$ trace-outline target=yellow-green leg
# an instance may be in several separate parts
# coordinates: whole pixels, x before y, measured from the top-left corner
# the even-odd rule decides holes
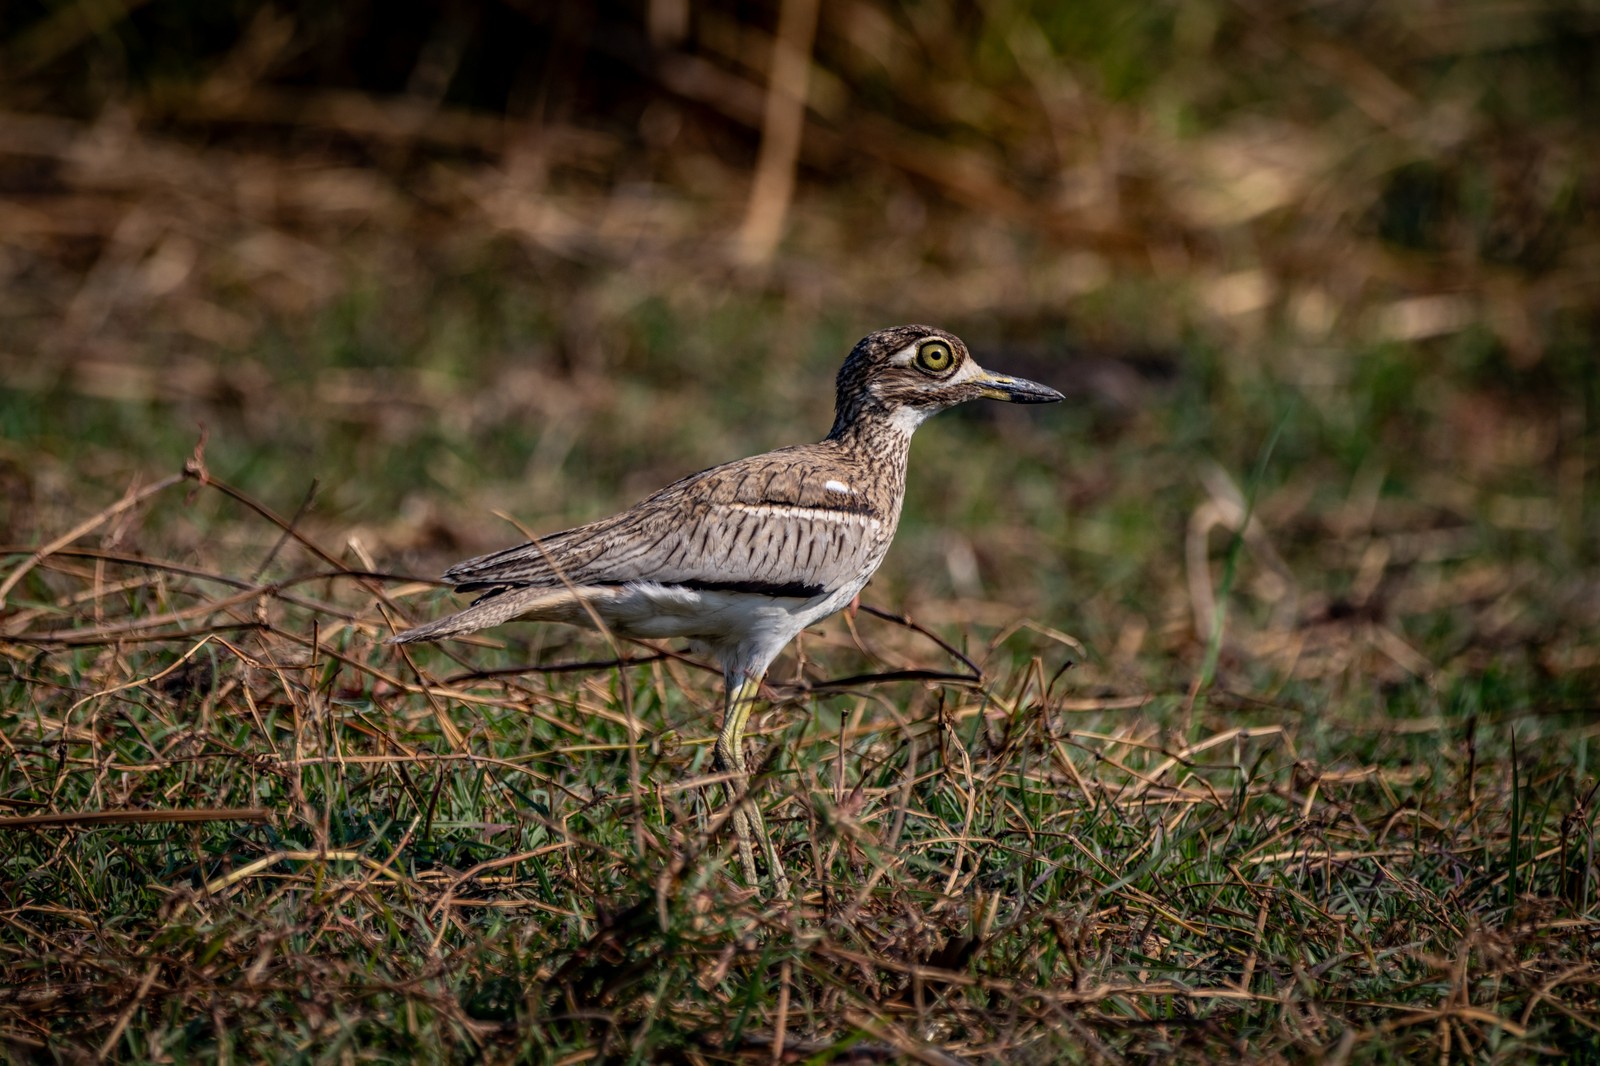
[[[743,748],[744,729],[759,692],[759,678],[741,677],[736,681],[730,677],[727,686],[724,723],[715,745],[715,765],[718,770],[736,775],[726,786],[728,802],[735,804],[732,820],[740,854],[740,862],[747,881],[753,886],[759,883],[751,836],[759,837],[777,892],[784,897],[789,894],[790,886],[775,847],[771,841],[759,809],[749,794],[750,779]]]

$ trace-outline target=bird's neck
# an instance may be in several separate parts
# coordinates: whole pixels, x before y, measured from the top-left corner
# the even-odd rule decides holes
[[[865,460],[898,469],[903,477],[913,433],[926,416],[913,408],[898,408],[887,412],[860,412],[848,419],[839,416],[827,439]]]
[[[873,448],[894,447],[903,451],[908,448],[912,434],[934,411],[930,409],[901,406],[893,408],[840,409],[827,439]]]
[[[870,506],[872,515],[881,521],[882,543],[876,557],[880,559],[897,526],[905,491],[910,441],[915,425],[904,418],[875,413],[862,415],[850,421],[840,421],[822,444],[823,448],[834,451],[843,480]]]

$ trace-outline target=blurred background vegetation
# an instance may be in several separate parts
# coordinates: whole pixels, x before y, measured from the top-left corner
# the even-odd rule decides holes
[[[605,515],[686,472],[825,432],[837,365],[856,338],[884,325],[924,321],[962,334],[982,363],[1060,387],[1069,403],[1040,410],[974,404],[919,433],[903,530],[867,598],[966,641],[1007,640],[1015,663],[1075,661],[1068,687],[1096,699],[1189,691],[1214,662],[1225,701],[1199,707],[1218,727],[1270,699],[1278,718],[1356,758],[1409,760],[1424,748],[1470,759],[1455,737],[1338,733],[1353,721],[1494,719],[1544,761],[1545,813],[1583,808],[1600,670],[1600,6],[1586,0],[1457,3],[931,0],[350,3],[11,0],[0,26],[0,546],[31,551],[141,483],[178,471],[204,429],[210,471],[289,515],[316,489],[298,524],[354,566],[421,574],[520,537],[497,511],[538,532]],[[215,493],[109,524],[93,542],[148,557],[294,572],[307,562]],[[41,570],[17,591],[71,615],[66,576]],[[1188,723],[1175,699],[1146,708],[1161,727]]]
[[[1596,614],[1596,336],[1600,329],[1600,129],[1594,124],[1600,9],[1589,3],[1454,4],[792,3],[782,24],[776,4],[198,3],[8,4],[0,60],[0,360],[0,541],[33,543],[137,478],[173,469],[206,425],[213,469],[290,512],[317,478],[310,522],[416,573],[515,537],[492,510],[545,530],[601,515],[692,469],[822,433],[829,421],[832,371],[855,338],[886,324],[924,320],[959,331],[988,364],[1048,380],[1072,396],[1065,411],[966,410],[917,441],[907,525],[879,584],[893,602],[963,598],[1046,618],[1132,665],[1147,638],[1191,649],[1196,607],[1183,545],[1235,516],[1241,492],[1292,568],[1245,559],[1262,625],[1498,606],[1495,644],[1539,648]],[[1432,665],[1483,649],[1481,626],[1406,634]],[[143,527],[192,545],[226,536],[203,512]],[[1480,584],[1401,595],[1396,576],[1474,570]],[[767,77],[787,41],[801,80]]]
[[[515,536],[488,515],[498,508],[541,530],[603,514],[692,469],[821,433],[829,421],[832,370],[856,337],[885,324],[926,320],[961,332],[988,364],[1049,380],[1073,396],[1067,411],[968,411],[918,441],[907,528],[884,576],[895,597],[988,598],[1074,629],[1102,651],[1189,623],[1183,540],[1198,507],[1246,489],[1279,551],[1316,547],[1322,565],[1291,576],[1265,568],[1256,592],[1301,620],[1340,606],[1383,617],[1393,612],[1392,570],[1447,559],[1520,560],[1477,594],[1498,601],[1565,574],[1558,602],[1534,595],[1543,624],[1594,623],[1596,336],[1600,328],[1599,131],[1594,123],[1600,12],[1593,4],[879,3],[771,4],[193,4],[8,4],[0,69],[0,311],[7,325],[0,384],[6,542],[33,542],[134,478],[172,469],[205,424],[213,468],[290,511],[317,477],[314,520],[419,573]],[[1365,577],[1358,550],[1398,526],[1421,539]],[[1512,609],[1501,638],[1543,644],[1552,632]],[[767,76],[782,41],[801,57],[799,83]],[[194,515],[184,536],[215,537],[210,520]]]

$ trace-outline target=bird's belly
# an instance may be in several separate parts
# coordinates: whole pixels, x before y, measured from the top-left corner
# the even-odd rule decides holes
[[[813,597],[774,596],[751,592],[695,589],[651,582],[633,582],[612,592],[601,614],[607,625],[618,635],[651,639],[688,638],[700,653],[712,656],[728,672],[760,677],[770,662],[801,630],[847,604],[861,585],[857,583]]]
[[[610,593],[599,613],[608,627],[619,636],[652,639],[689,638],[715,644],[730,640],[743,641],[759,634],[775,639],[781,631],[785,642],[819,615],[816,609],[834,597],[789,597],[737,591],[705,590],[652,582],[632,582]]]

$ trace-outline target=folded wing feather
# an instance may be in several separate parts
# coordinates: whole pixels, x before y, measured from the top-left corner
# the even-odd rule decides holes
[[[398,641],[429,640],[478,629],[528,613],[560,620],[559,602],[570,600],[567,587],[594,589],[642,581],[704,589],[759,592],[808,598],[863,580],[880,562],[898,519],[897,508],[874,507],[870,491],[860,491],[839,480],[837,463],[814,453],[818,445],[805,445],[743,460],[690,475],[615,516],[458,564],[444,575],[459,590],[486,593],[468,610],[400,635]]]

